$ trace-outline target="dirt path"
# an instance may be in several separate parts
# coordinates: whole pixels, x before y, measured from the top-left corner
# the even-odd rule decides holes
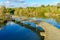
[[[42,22],[38,25],[41,26],[45,31],[45,35],[46,33],[45,40],[60,40],[60,29],[57,28],[52,25],[45,22]]]

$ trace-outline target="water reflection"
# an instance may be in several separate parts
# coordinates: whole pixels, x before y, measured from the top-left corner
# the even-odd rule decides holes
[[[36,28],[36,24],[33,22],[23,21],[23,24],[29,25],[34,28]]]
[[[9,22],[2,30],[1,28],[0,35],[0,40],[40,40],[40,37],[35,33],[30,30],[23,27],[17,24],[13,23],[10,24]],[[14,25],[11,25],[12,24]]]
[[[48,19],[45,21],[53,25],[59,29],[60,29],[60,25],[56,20],[52,19]]]

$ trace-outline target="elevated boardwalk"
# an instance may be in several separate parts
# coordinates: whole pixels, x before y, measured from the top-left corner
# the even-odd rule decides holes
[[[45,38],[44,40],[60,40],[60,30],[55,27],[52,25],[45,22],[40,22],[40,23],[35,25],[40,26],[45,30],[45,36],[44,34]]]

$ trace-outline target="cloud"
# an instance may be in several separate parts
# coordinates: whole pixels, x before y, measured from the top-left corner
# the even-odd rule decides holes
[[[33,7],[37,7],[41,5],[37,5],[39,4],[34,2],[29,5],[29,6]]]
[[[54,2],[56,3],[52,3],[49,5],[57,5],[58,2]]]
[[[8,0],[6,1],[17,2],[24,3],[26,1],[24,0]]]
[[[10,1],[6,1],[5,3],[10,4]]]
[[[2,2],[0,2],[0,6],[3,5],[5,4]]]
[[[0,2],[0,6],[12,7],[15,7],[19,5],[17,4],[23,3],[26,1],[24,0],[1,0]]]
[[[35,7],[40,6],[35,2],[27,3],[26,1],[28,0],[3,0],[5,1],[1,1],[0,4],[1,5],[3,5],[7,7]]]

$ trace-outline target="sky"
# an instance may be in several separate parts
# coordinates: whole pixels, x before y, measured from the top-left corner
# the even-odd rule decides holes
[[[0,0],[0,6],[13,7],[37,7],[43,5],[49,5],[47,4],[53,5],[57,5],[55,4],[60,3],[60,0]]]

